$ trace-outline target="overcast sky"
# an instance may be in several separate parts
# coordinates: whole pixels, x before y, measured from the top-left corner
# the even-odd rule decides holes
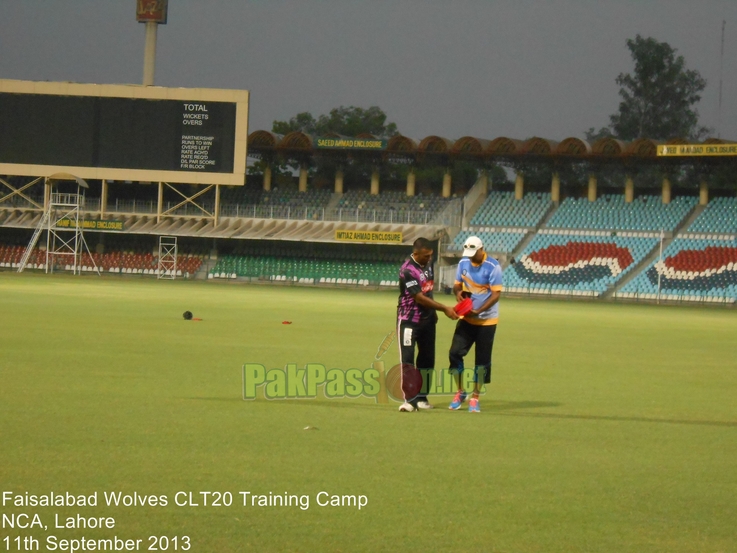
[[[667,42],[683,55],[689,68],[699,70],[708,83],[699,108],[702,123],[722,132],[721,137],[737,140],[737,0],[504,0],[402,1],[364,0],[169,0],[169,24],[159,27],[156,84],[166,86],[250,89],[250,130],[270,129],[273,119],[286,119],[303,110],[318,115],[340,105],[380,106],[403,134],[420,139],[432,133],[453,139],[468,135],[484,138],[507,136],[523,139],[535,135],[557,140],[582,135],[588,127],[605,125],[618,104],[616,76],[633,68],[625,40],[639,34]],[[135,0],[0,0],[0,78],[98,83],[141,83],[145,27],[135,21]],[[721,20],[727,21],[724,51],[722,116],[718,119]]]

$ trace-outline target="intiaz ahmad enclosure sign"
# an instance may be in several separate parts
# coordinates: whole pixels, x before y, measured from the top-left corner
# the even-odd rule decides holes
[[[372,242],[393,243],[402,244],[402,233],[400,232],[357,231],[352,230],[335,230],[335,240],[338,241],[365,242]]]

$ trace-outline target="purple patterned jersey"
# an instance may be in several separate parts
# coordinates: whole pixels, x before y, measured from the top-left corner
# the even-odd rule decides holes
[[[433,298],[433,268],[431,263],[424,267],[420,266],[411,256],[403,264],[399,271],[399,284],[400,292],[398,306],[398,320],[417,323],[424,319],[436,316],[434,310],[422,307],[415,302],[413,296],[421,292],[429,298]]]

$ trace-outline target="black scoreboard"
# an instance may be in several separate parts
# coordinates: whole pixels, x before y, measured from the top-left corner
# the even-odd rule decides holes
[[[228,175],[245,171],[245,158],[238,165],[238,154],[245,156],[245,142],[240,153],[236,145],[238,102],[201,99],[207,94],[192,94],[196,99],[172,99],[117,97],[112,96],[23,93],[0,91],[0,164],[95,169],[103,176],[106,169],[121,170],[102,178],[121,178],[131,169],[130,180],[143,180],[143,172],[167,172],[164,177],[179,173],[210,173]],[[216,175],[207,180],[212,183]],[[199,182],[190,178],[187,182]]]

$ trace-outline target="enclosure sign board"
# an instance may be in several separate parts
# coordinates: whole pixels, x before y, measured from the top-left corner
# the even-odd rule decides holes
[[[389,141],[380,139],[337,138],[316,138],[314,142],[315,147],[319,149],[331,149],[354,150],[385,150]]]
[[[737,156],[737,144],[698,144],[694,145],[661,145],[657,147],[657,156],[664,156]]]
[[[396,232],[365,231],[353,230],[335,230],[335,240],[338,241],[361,242],[380,243],[389,243],[402,244],[402,232]]]
[[[108,220],[85,220],[80,220],[80,225],[84,230],[111,231],[124,231],[124,221]],[[61,219],[56,223],[56,227],[61,228],[75,228],[75,223],[72,219]]]

